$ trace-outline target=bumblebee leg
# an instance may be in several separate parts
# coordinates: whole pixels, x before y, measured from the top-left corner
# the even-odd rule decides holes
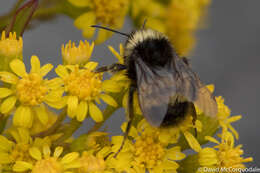
[[[112,72],[116,72],[126,69],[126,66],[122,64],[121,64],[116,63],[111,65],[105,66],[103,66],[95,70],[96,73],[105,72],[111,71]]]
[[[119,149],[115,155],[113,156],[116,157],[123,148],[126,140],[128,136],[128,134],[130,130],[133,118],[134,118],[134,109],[133,104],[134,92],[136,91],[136,87],[132,84],[131,83],[129,90],[128,105],[127,104],[128,108],[128,120],[126,130],[124,134],[123,142],[122,143]]]

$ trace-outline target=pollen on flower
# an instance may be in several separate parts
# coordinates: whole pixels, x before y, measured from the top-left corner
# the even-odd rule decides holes
[[[20,36],[17,40],[15,31],[14,33],[9,32],[9,37],[6,37],[6,35],[5,31],[3,31],[1,36],[0,45],[0,55],[3,55],[14,58],[21,58],[22,56],[23,45],[23,41],[21,37]]]
[[[69,41],[65,46],[63,44],[61,49],[62,53],[62,57],[64,61],[65,64],[81,64],[87,62],[91,56],[92,53],[94,48],[94,43],[90,44],[89,42],[85,41],[86,42],[80,41],[80,42],[78,46],[76,46],[74,42]]]
[[[143,134],[137,138],[135,145],[135,160],[138,165],[142,167],[152,168],[154,167],[162,161],[160,160],[164,157],[165,153],[164,150],[164,146],[159,142],[158,137],[157,139],[158,134],[144,134],[146,133]]]
[[[77,67],[76,70],[71,72],[68,77],[64,80],[65,86],[65,90],[71,94],[72,95],[76,96],[80,99],[85,100],[93,100],[101,93],[102,81],[102,74],[98,73],[95,73],[88,69],[83,69],[79,70]]]
[[[83,154],[81,158],[79,159],[81,164],[81,167],[79,169],[79,173],[92,172],[102,172],[104,171],[106,167],[105,162],[103,158],[96,157],[93,155],[86,152],[83,152]]]
[[[118,0],[112,1],[100,0],[96,0],[94,1],[93,1],[95,9],[94,7],[94,10],[96,15],[97,21],[102,23],[106,25],[118,26],[118,23],[122,23],[119,19],[118,21],[118,17],[123,17],[128,5],[128,0]]]
[[[62,167],[62,166],[57,160],[57,158],[51,157],[49,158],[45,158],[47,159],[37,161],[35,165],[32,170],[32,173],[61,173],[63,172]]]
[[[27,161],[32,160],[30,156],[28,151],[29,151],[30,144],[29,146],[29,144],[19,143],[17,144],[16,144],[10,154],[10,155],[13,160],[20,161],[26,160]]]
[[[16,92],[17,96],[21,103],[26,105],[33,106],[37,105],[43,102],[44,97],[47,93],[48,91],[47,87],[42,84],[43,82],[42,76],[40,76],[40,74],[35,73],[31,73],[20,79],[16,86]]]

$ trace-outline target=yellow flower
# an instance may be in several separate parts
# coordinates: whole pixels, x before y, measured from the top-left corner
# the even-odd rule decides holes
[[[106,167],[105,161],[103,156],[99,154],[100,155],[95,156],[91,153],[84,151],[82,155],[79,159],[80,163],[81,163],[81,167],[79,169],[79,173],[103,173],[105,171]]]
[[[23,41],[21,37],[20,36],[17,40],[16,35],[16,33],[9,33],[9,37],[6,37],[6,35],[5,31],[3,31],[1,36],[0,43],[0,57],[1,61],[0,66],[0,70],[10,70],[9,68],[9,64],[12,60],[17,58],[22,60],[23,56],[22,54],[23,52]]]
[[[17,128],[19,129],[9,129],[8,132],[12,137],[15,140],[10,140],[6,138],[7,137],[1,135],[0,138],[0,164],[4,165],[3,166],[3,169],[7,168],[8,169],[12,168],[14,163],[17,161],[24,161],[28,162],[33,163],[33,159],[30,155],[29,152],[30,148],[35,146],[39,147],[48,144],[46,145],[50,144],[50,142],[49,138],[42,139],[38,138],[34,139],[33,141],[31,137],[28,130],[21,128]]]
[[[169,37],[177,51],[180,55],[184,56],[188,54],[193,47],[195,42],[194,35],[195,32],[198,28],[202,17],[210,3],[210,0],[172,0],[167,10],[166,19],[165,26],[166,24],[166,33]]]
[[[201,149],[199,142],[197,140],[190,131],[190,129],[196,128],[198,132],[201,132],[202,128],[202,125],[200,121],[198,120],[196,120],[195,127],[192,122],[193,118],[193,117],[189,115],[187,115],[184,120],[175,126],[166,128],[159,128],[153,127],[144,119],[139,122],[137,127],[138,131],[149,131],[149,133],[153,134],[157,133],[158,135],[158,139],[160,142],[162,144],[166,146],[170,144],[174,144],[178,142],[181,135],[182,133],[189,145],[194,151],[199,152]]]
[[[76,117],[78,121],[83,121],[88,114],[88,111],[94,121],[99,122],[103,121],[103,116],[101,110],[96,106],[96,102],[100,104],[100,99],[101,99],[108,104],[114,107],[118,106],[117,105],[116,101],[109,95],[104,92],[119,92],[118,88],[116,85],[116,83],[110,80],[106,80],[102,82],[102,78],[103,74],[101,73],[94,73],[93,71],[99,63],[93,62],[88,62],[82,69],[77,65],[64,66],[60,65],[56,68],[56,73],[63,79],[64,85],[65,90],[67,94],[67,110],[68,116],[72,118]]]
[[[80,167],[80,164],[78,158],[79,154],[76,152],[69,153],[64,156],[65,157],[60,157],[63,151],[63,147],[56,147],[54,152],[51,156],[51,151],[49,147],[50,146],[44,145],[42,152],[38,147],[34,147],[30,148],[29,153],[32,158],[36,160],[34,163],[32,163],[24,161],[17,161],[12,169],[17,172],[22,172],[26,171],[31,170],[32,173],[69,173],[73,170]]]
[[[125,145],[122,151],[121,150],[122,154],[126,153],[131,154],[128,156],[132,156],[132,158],[128,158],[128,162],[130,162],[133,168],[142,172],[145,172],[146,169],[151,172],[160,173],[165,171],[174,172],[179,166],[175,160],[181,160],[185,158],[185,154],[181,153],[181,150],[180,146],[169,147],[170,142],[161,141],[161,132],[159,128],[154,128],[144,122],[140,122],[136,128],[132,125],[129,135],[135,140],[131,141],[127,140]],[[112,140],[113,145],[112,151],[116,152],[122,143],[123,136],[122,138],[116,137],[118,138],[117,142],[113,141],[113,137]],[[126,129],[126,124],[123,124],[122,129]],[[118,156],[120,156],[120,152]]]
[[[218,106],[218,112],[217,117],[219,121],[221,127],[225,130],[229,129],[234,134],[236,139],[238,139],[239,135],[237,131],[232,127],[231,123],[232,123],[241,119],[243,117],[240,115],[238,115],[230,117],[231,112],[229,108],[224,104],[224,99],[220,96],[218,97],[216,97],[216,99]]]
[[[32,126],[34,117],[35,116],[44,124],[48,123],[48,118],[45,106],[43,103],[47,103],[49,105],[53,107],[58,108],[62,107],[61,97],[63,92],[62,88],[60,86],[60,82],[58,78],[50,80],[43,79],[44,76],[51,70],[53,66],[51,64],[47,64],[40,68],[40,62],[37,56],[31,56],[31,72],[27,74],[24,63],[18,59],[11,61],[10,66],[11,69],[15,74],[5,71],[0,73],[0,80],[11,85],[11,87],[5,88],[0,88],[0,98],[4,98],[0,108],[1,113],[8,115],[12,111],[18,101],[18,105],[15,111],[13,119],[13,125],[18,126],[29,128]]]
[[[86,0],[68,0],[69,2],[75,6],[80,7],[89,7],[90,9],[88,12],[84,13],[77,18],[74,23],[76,27],[83,30],[83,35],[88,38],[92,37],[94,33],[94,29],[89,27],[92,25],[100,23],[102,25],[109,26],[116,29],[121,28],[123,24],[126,13],[128,9],[128,6],[129,0],[116,0],[112,1],[100,0],[92,0],[94,1]],[[99,30],[98,37],[96,41],[98,43],[105,41],[108,37],[112,35],[112,33],[104,30]]]
[[[63,44],[61,50],[62,54],[63,62],[65,65],[70,64],[70,65],[81,64],[85,64],[90,58],[94,48],[94,43],[90,44],[89,42],[85,41],[86,42],[80,41],[78,47],[76,46],[74,42],[69,41],[65,46]]]
[[[165,18],[167,18],[166,13],[166,6],[165,6],[157,1],[151,0],[145,0],[139,1],[141,0],[131,0],[131,10],[130,14],[132,19],[133,17],[134,22],[138,24],[138,26],[142,26],[145,19],[147,19],[147,23],[146,23],[145,27],[154,29],[163,33],[166,31]]]
[[[203,166],[222,169],[220,168],[240,168],[242,169],[246,167],[243,163],[247,162],[251,162],[253,160],[251,157],[247,158],[242,158],[241,155],[243,154],[243,150],[241,149],[242,145],[234,146],[235,144],[234,138],[232,133],[223,130],[222,134],[221,135],[221,142],[217,141],[215,138],[208,136],[205,138],[212,142],[216,144],[218,144],[213,148],[217,148],[216,149],[210,148],[206,148],[202,149],[199,153],[199,162],[201,166]],[[227,173],[236,172],[231,170]]]

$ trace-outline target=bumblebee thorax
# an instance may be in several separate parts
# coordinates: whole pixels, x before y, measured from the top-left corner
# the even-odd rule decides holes
[[[145,62],[152,66],[162,66],[172,59],[173,55],[173,49],[167,37],[163,34],[157,31],[150,29],[141,29],[143,30],[138,30],[132,33],[128,39],[125,44],[125,50],[124,55],[126,62],[133,60],[135,62],[136,58],[140,58]]]

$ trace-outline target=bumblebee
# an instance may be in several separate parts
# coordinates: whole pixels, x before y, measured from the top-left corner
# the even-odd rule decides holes
[[[119,153],[122,148],[130,130],[132,121],[134,117],[133,98],[134,92],[137,92],[140,107],[144,117],[152,126],[159,127],[166,127],[173,126],[181,122],[187,114],[193,115],[193,124],[195,124],[197,115],[196,114],[195,105],[199,107],[205,114],[214,118],[217,113],[217,105],[215,100],[211,93],[202,83],[196,73],[191,68],[187,59],[179,57],[169,40],[165,35],[155,30],[149,29],[145,29],[143,24],[142,29],[137,30],[129,34],[123,33],[103,26],[93,25],[92,27],[108,30],[123,35],[127,37],[124,47],[124,59],[125,65],[116,63],[111,65],[98,68],[96,72],[102,72],[111,71],[115,72],[125,70],[127,75],[131,82],[129,90],[128,105],[128,121],[126,131],[124,135],[124,140],[118,152]]]

